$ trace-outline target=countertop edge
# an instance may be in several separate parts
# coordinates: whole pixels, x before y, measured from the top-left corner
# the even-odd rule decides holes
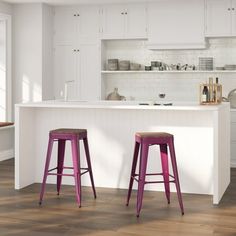
[[[110,104],[94,104],[90,103],[84,104],[85,103],[80,104],[60,102],[46,103],[48,102],[37,102],[35,103],[27,103],[15,104],[15,107],[24,108],[22,107],[29,108],[63,108],[63,109],[67,108],[71,108],[92,109],[105,109],[136,110],[179,110],[206,111],[213,111],[221,109],[221,108],[229,106],[229,103],[223,103],[219,105],[197,105],[199,104],[193,105],[178,105],[168,106],[160,105],[162,106],[146,105],[130,105],[122,104],[124,105]]]

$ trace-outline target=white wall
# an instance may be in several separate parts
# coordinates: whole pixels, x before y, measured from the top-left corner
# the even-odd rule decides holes
[[[18,103],[32,101],[38,101],[42,100],[42,4],[15,4],[13,7],[13,91],[14,97],[13,99],[14,103]]]
[[[13,157],[14,155],[14,128],[10,128],[8,127],[6,128],[1,128],[0,131],[0,161],[2,161]],[[12,14],[12,7],[10,4],[2,3],[0,1],[0,14],[6,14],[11,16]],[[12,58],[8,58],[8,64],[11,59]],[[10,99],[9,101],[12,99],[9,98],[7,99]],[[10,34],[8,31],[8,35]],[[10,48],[12,47],[7,47]],[[10,82],[9,85],[11,84]]]
[[[43,68],[42,75],[43,80],[42,81],[42,99],[45,100],[53,99],[54,98],[53,93],[54,95],[53,88],[53,7],[49,6],[50,5],[43,4],[42,7],[42,34],[43,46],[42,44],[43,49],[43,53],[42,64]]]
[[[4,128],[0,128],[0,161],[6,160],[14,157],[14,128],[12,127],[2,127]]]
[[[6,59],[7,39],[7,22],[5,19],[1,19],[1,16],[0,19],[0,119],[1,121],[5,121],[7,116],[7,78],[6,73],[7,75],[7,69],[6,64],[7,66]]]
[[[0,2],[0,13],[2,13],[10,15],[12,14],[12,6],[9,4],[4,3]]]

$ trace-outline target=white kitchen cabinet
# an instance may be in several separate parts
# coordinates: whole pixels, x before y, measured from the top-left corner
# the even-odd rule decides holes
[[[147,10],[146,5],[142,4],[133,4],[131,5],[127,5],[127,14],[125,15],[126,19],[126,38],[134,38],[132,39],[141,38],[147,38]]]
[[[74,81],[69,83],[68,84],[68,99],[75,99],[76,97],[76,88],[77,78],[76,74],[77,60],[77,53],[73,47],[69,45],[59,45],[54,47],[54,57],[53,55],[54,60],[54,93],[55,99],[60,99],[64,98],[64,93],[65,83],[69,81]]]
[[[236,36],[236,22],[235,24],[236,18],[236,0],[206,0],[206,35],[208,37],[219,37],[232,36]]]
[[[82,43],[91,43],[96,42],[99,40],[100,34],[100,11],[99,7],[95,6],[80,6],[81,7],[78,7],[76,13],[77,11],[77,42]]]
[[[181,0],[177,1],[171,0],[166,0],[148,4],[148,47],[151,49],[174,49],[203,48],[205,47],[204,26],[204,0]]]
[[[134,39],[147,38],[147,25],[146,4],[138,4],[116,5],[105,5],[101,11],[102,17],[102,39]]]
[[[100,83],[100,70],[99,66],[100,62],[99,51],[100,15],[100,9],[96,6],[77,6],[73,7],[55,7],[54,28],[54,95],[56,99],[62,99],[64,96],[64,91],[65,83],[68,82],[68,100],[77,99],[96,100],[100,98],[100,92],[98,84]]]
[[[86,43],[97,40],[99,39],[100,25],[100,20],[99,7],[95,6],[78,6],[74,7],[56,7],[54,15],[54,44],[67,44],[73,45],[79,42],[82,43]]]
[[[78,65],[77,65],[80,81],[79,79],[78,89],[80,92],[80,99],[85,100],[93,100],[93,101],[101,99],[100,95],[101,93],[100,84],[100,78],[101,74],[99,73],[100,71],[100,54],[101,56],[100,46],[97,44],[81,44],[80,47]]]
[[[236,167],[236,110],[234,109],[235,110],[231,110],[231,165],[232,167]]]
[[[104,6],[102,10],[102,26],[103,24],[102,31],[103,31],[102,38],[105,39],[120,39],[124,38],[125,34],[125,29],[124,31],[125,25],[125,10],[123,5],[110,5],[108,6]]]
[[[67,83],[67,88],[68,100],[74,100],[78,99],[83,100],[96,100],[100,99],[100,84],[99,63],[100,47],[96,44],[80,44],[78,48],[75,49],[74,47],[61,45],[55,47],[54,52],[54,89],[55,99],[63,99],[65,95],[65,83]]]
[[[236,36],[236,0],[232,0],[232,4],[231,7],[232,5],[231,9],[232,11],[231,10],[232,22],[231,20],[232,26],[232,36]]]
[[[75,44],[76,38],[77,23],[76,12],[73,8],[69,7],[56,7],[54,11],[54,44],[58,45],[60,44],[67,45],[71,45]]]

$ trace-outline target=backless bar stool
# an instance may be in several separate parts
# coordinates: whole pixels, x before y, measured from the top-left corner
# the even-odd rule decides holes
[[[138,181],[137,204],[137,217],[139,217],[142,205],[143,195],[144,189],[144,185],[150,183],[164,183],[166,197],[169,205],[170,201],[170,188],[169,183],[171,182],[175,183],[178,197],[179,203],[181,210],[182,216],[184,213],[184,209],[182,199],[177,168],[174,145],[174,136],[168,133],[152,132],[138,132],[135,136],[135,145],[133,159],[131,174],[128,192],[127,201],[127,207],[130,199],[134,180]],[[161,158],[162,168],[162,173],[146,173],[148,156],[149,146],[153,145],[159,145],[160,147]],[[163,181],[145,181],[145,177],[148,175],[163,175]],[[167,145],[169,148],[170,156],[172,164],[173,176],[169,174],[168,156]],[[141,146],[140,158],[139,165],[139,174],[136,174],[136,169],[140,144]]]
[[[47,177],[49,175],[57,175],[57,192],[59,196],[61,186],[62,176],[70,176],[74,177],[75,181],[76,198],[78,203],[79,207],[81,207],[81,176],[89,171],[90,178],[95,199],[96,198],[96,194],[93,177],[91,164],[88,144],[87,135],[87,129],[58,129],[54,130],[50,130],[49,137],[48,147],[45,166],[44,175],[42,184],[41,189],[39,204],[42,204],[43,195],[44,195]],[[65,167],[64,164],[65,147],[66,141],[71,141],[72,153],[73,167]],[[56,140],[58,142],[57,167],[50,169],[49,168],[53,144]],[[87,168],[80,168],[80,151],[79,144],[80,140],[83,140],[86,157],[87,163]],[[74,174],[63,174],[63,169],[72,169]],[[51,173],[55,170],[57,170],[56,173]],[[81,174],[81,169],[83,171]]]

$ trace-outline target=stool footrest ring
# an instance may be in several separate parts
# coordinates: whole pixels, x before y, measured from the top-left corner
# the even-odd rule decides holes
[[[52,173],[48,173],[48,175],[61,176],[74,176],[74,174],[62,174]]]
[[[74,176],[74,174],[65,174],[61,173],[63,174],[55,173],[49,173],[51,172],[58,169],[58,167],[54,167],[56,168],[53,168],[49,170],[48,171],[48,175],[52,175],[63,176]],[[89,172],[89,168],[80,168],[80,170],[86,170],[84,172],[80,173],[80,176],[84,175],[84,174]],[[69,169],[73,170],[75,168],[71,167],[64,167],[61,169]]]
[[[168,181],[145,181],[145,184],[150,183],[175,183],[175,177],[173,175],[169,174],[168,174],[172,179]],[[153,176],[162,175],[163,177],[163,173],[148,173],[144,175],[149,176]],[[139,176],[139,174],[136,174],[133,176],[130,177],[132,178],[138,182],[141,181],[137,178],[135,178]]]

